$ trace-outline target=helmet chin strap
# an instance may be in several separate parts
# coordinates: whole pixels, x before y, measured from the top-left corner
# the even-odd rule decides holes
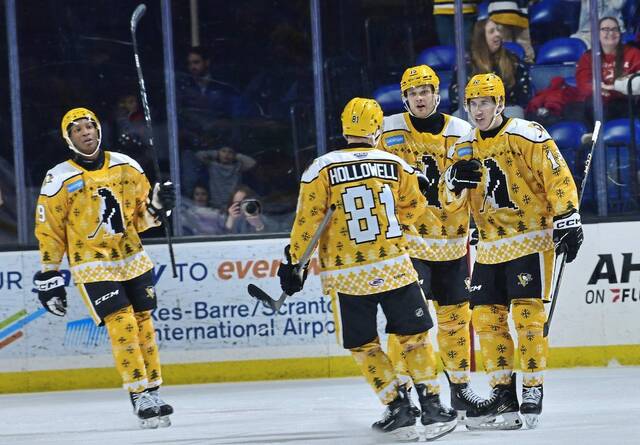
[[[86,154],[78,150],[75,146],[68,135],[65,138],[67,142],[69,150],[70,149],[75,153],[82,157],[86,158],[90,158],[94,156],[95,154],[99,152],[101,144],[101,131],[98,127],[97,132],[98,133],[97,144],[96,149],[91,153],[90,154]]]
[[[494,110],[494,114],[487,129],[482,131],[487,131],[492,128],[494,124],[496,119],[501,115],[505,108],[504,103],[499,103]],[[465,102],[464,107],[466,113],[467,113],[469,120],[474,127],[478,127],[477,123],[473,117],[472,113],[469,110],[468,102]]]

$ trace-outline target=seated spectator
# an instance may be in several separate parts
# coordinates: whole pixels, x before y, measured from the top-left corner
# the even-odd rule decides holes
[[[624,28],[622,20],[622,10],[626,1],[634,1],[632,0],[597,0],[598,17],[613,17],[617,22],[621,24],[621,31],[624,32]],[[581,0],[581,5],[578,31],[570,37],[578,38],[582,40],[586,43],[588,49],[591,45],[590,6],[590,0]]]
[[[524,110],[531,96],[531,81],[528,65],[520,61],[517,56],[504,48],[500,26],[490,20],[481,20],[476,23],[471,44],[471,60],[466,63],[466,73],[468,79],[477,74],[493,72],[502,78],[506,92],[506,107],[504,113],[507,117],[524,117]],[[456,109],[458,105],[458,92],[457,75],[454,71],[449,89],[449,95],[452,109]]]
[[[192,192],[191,199],[184,199],[184,208],[181,216],[183,227],[183,231],[185,235],[218,235],[226,233],[224,213],[218,209],[210,208],[208,190],[204,184],[196,184]]]
[[[266,217],[262,213],[262,205],[258,199],[256,194],[249,188],[245,186],[239,186],[234,191],[228,207],[228,214],[225,226],[229,233],[236,234],[245,234],[252,233],[273,232],[276,226]]]
[[[489,15],[489,19],[497,24],[501,25],[502,37],[504,41],[515,42],[521,45],[525,51],[525,62],[532,64],[535,60],[535,53],[531,43],[527,6],[528,0],[507,1],[501,0],[490,0],[488,8]]]
[[[583,106],[580,101],[578,89],[568,84],[564,78],[560,76],[553,77],[548,88],[538,91],[529,103],[526,110],[526,119],[538,122],[546,128],[554,124],[564,120],[582,120]]]
[[[455,46],[454,6],[454,0],[435,0],[433,3],[433,14],[436,31],[440,45],[444,45]],[[469,48],[473,26],[478,16],[478,0],[464,1],[463,12],[463,22],[465,49]]]
[[[243,174],[255,166],[255,160],[249,156],[238,153],[232,148],[227,145],[217,150],[204,150],[196,152],[196,156],[199,161],[206,164],[209,178],[209,189],[211,192],[211,203],[214,208],[223,208],[227,203],[234,191],[241,183],[243,178]]]
[[[628,116],[627,81],[630,75],[640,71],[640,50],[629,45],[621,44],[621,30],[618,20],[613,17],[604,17],[599,22],[599,36],[601,49],[602,95],[605,119],[609,120]],[[591,58],[592,51],[590,50],[582,55],[578,62],[576,70],[576,82],[581,98],[585,101],[586,117],[587,122],[591,124],[593,120],[593,105],[592,101],[593,85]],[[640,79],[636,79],[633,83],[633,94],[640,94]]]
[[[153,172],[152,161],[148,152],[148,131],[146,125],[144,114],[141,109],[136,93],[131,92],[123,95],[118,98],[115,113],[115,138],[116,142],[115,149],[119,152],[126,154],[139,162],[146,172]]]

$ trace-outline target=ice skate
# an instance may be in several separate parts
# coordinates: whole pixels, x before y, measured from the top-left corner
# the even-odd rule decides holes
[[[468,429],[473,430],[512,430],[522,428],[522,421],[519,415],[519,406],[515,386],[515,374],[512,374],[510,384],[498,384],[493,388],[489,399],[481,402],[477,408],[468,409],[466,415],[467,419],[466,424]]]
[[[543,389],[543,385],[531,386],[523,386],[522,391],[522,399],[523,401],[520,407],[520,411],[528,428],[533,429],[537,427],[537,426],[542,409]]]
[[[444,407],[441,403],[439,394],[432,394],[428,393],[426,385],[418,384],[416,388],[420,401],[422,411],[421,418],[421,423],[424,425],[426,441],[432,441],[448,434],[454,430],[457,424],[457,412],[453,409]]]
[[[171,426],[171,422],[170,415],[174,413],[173,407],[160,398],[159,393],[159,387],[147,389],[147,393],[151,396],[155,403],[158,405],[160,414],[159,415],[159,427],[166,427]]]
[[[410,400],[405,388],[401,386],[398,389],[398,395],[387,407],[383,415],[383,418],[372,425],[372,429],[377,433],[381,433],[393,440],[404,442],[416,441],[420,438],[415,427],[416,421]]]
[[[140,427],[144,429],[153,429],[159,427],[159,421],[160,409],[151,395],[145,391],[138,393],[130,393],[131,402],[133,406],[134,414],[138,417],[139,421]]]
[[[471,387],[469,383],[452,383],[448,374],[445,370],[445,374],[449,383],[451,398],[451,407],[457,411],[458,421],[461,423],[466,423],[466,414],[467,410],[473,409],[477,410],[480,404],[485,401],[485,399],[476,394]]]

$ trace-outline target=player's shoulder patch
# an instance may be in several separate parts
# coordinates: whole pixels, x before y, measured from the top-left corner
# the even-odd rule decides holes
[[[466,134],[472,130],[472,126],[466,121],[454,116],[448,115],[448,120],[444,132],[444,136],[449,137],[460,137]]]
[[[127,164],[139,171],[140,173],[144,173],[143,169],[138,162],[129,156],[125,154],[117,152],[108,151],[109,157],[109,168],[111,168],[120,165]]]
[[[457,139],[457,140],[449,149],[446,156],[450,159],[456,158],[460,158],[472,155],[473,151],[472,145],[475,140],[475,130],[471,126],[467,132]]]
[[[406,122],[405,113],[397,113],[383,118],[383,133],[398,131],[409,131],[409,128]]]
[[[512,118],[505,128],[504,132],[512,135],[516,135],[535,143],[540,143],[551,139],[551,137],[545,128],[540,124],[536,122],[518,118]]]
[[[55,195],[66,185],[68,192],[72,192],[81,189],[84,185],[82,177],[82,170],[74,166],[70,162],[66,161],[57,165],[48,171],[42,183],[40,194],[50,197]]]

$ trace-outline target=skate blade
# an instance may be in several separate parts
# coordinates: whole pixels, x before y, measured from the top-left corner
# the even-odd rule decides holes
[[[419,441],[420,437],[414,425],[399,428],[390,432],[379,434],[378,437],[379,441],[384,441],[385,444],[390,440],[401,442],[415,442]]]
[[[168,427],[172,425],[171,420],[169,416],[160,416],[159,419],[159,427]]]
[[[511,412],[507,413],[503,413],[495,417],[489,416],[471,418],[473,417],[467,417],[466,426],[468,430],[514,430],[522,428],[523,423],[518,413],[516,412]]]
[[[425,425],[425,437],[426,441],[433,441],[446,435],[454,431],[457,425],[457,418],[449,422],[440,422],[433,424],[429,425]]]
[[[539,415],[537,414],[523,414],[524,421],[528,429],[535,429],[538,425],[539,419]]]
[[[144,419],[139,419],[139,424],[140,428],[145,429],[154,429],[158,428],[160,422],[158,417],[150,417],[152,418]]]

